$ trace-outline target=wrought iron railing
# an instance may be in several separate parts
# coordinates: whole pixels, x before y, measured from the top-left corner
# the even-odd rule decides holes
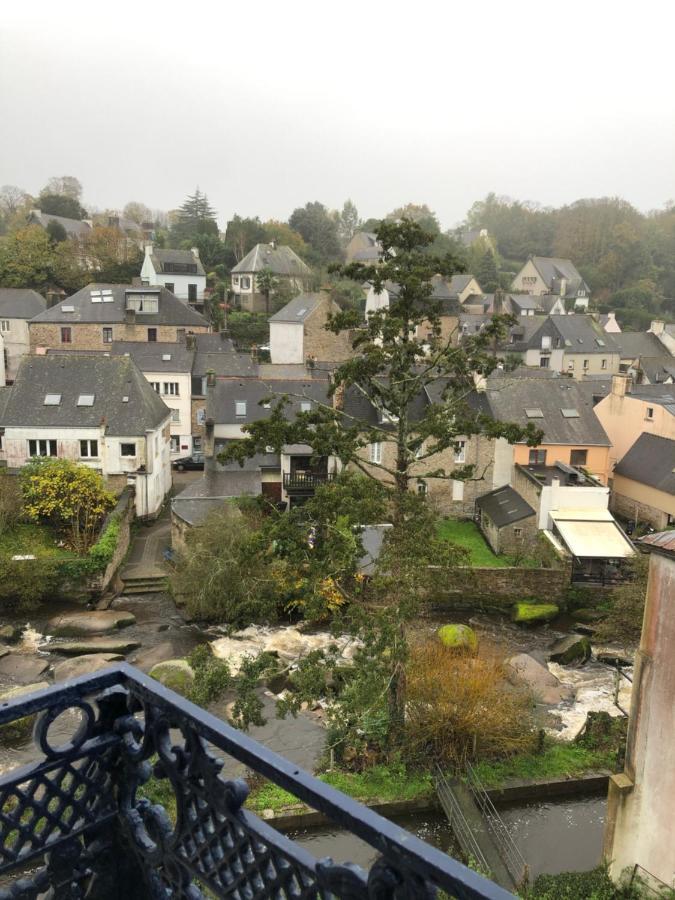
[[[292,472],[283,474],[283,488],[288,492],[312,492],[318,487],[334,479],[334,473],[320,472]]]
[[[362,805],[302,771],[298,767],[123,662],[105,670],[0,704],[0,727],[37,714],[33,737],[40,759],[0,777],[0,880],[12,872],[20,876],[8,887],[0,887],[0,900],[32,900],[50,890],[53,899],[139,900],[146,898],[197,900],[209,896],[247,898],[379,898],[433,898],[437,886],[452,898],[504,900],[512,895]],[[214,747],[278,785],[374,847],[380,855],[368,872],[352,864],[317,858],[243,807],[249,790],[243,780],[227,780],[220,774],[223,764],[212,752]],[[175,822],[160,805],[141,796],[141,788],[152,776],[167,780],[176,801]],[[82,722],[67,744],[52,746],[49,726],[67,711],[77,711]]]

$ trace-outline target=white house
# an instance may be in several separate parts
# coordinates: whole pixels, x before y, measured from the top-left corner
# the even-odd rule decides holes
[[[196,247],[189,250],[160,249],[154,248],[152,244],[146,244],[144,261],[141,270],[141,281],[143,285],[161,285],[181,299],[191,303],[203,301],[206,284],[206,275],[199,256],[199,251]]]
[[[0,335],[4,347],[3,361],[0,365],[0,370],[4,367],[5,377],[4,383],[13,381],[16,375],[21,358],[29,352],[29,320],[46,310],[46,300],[39,293],[28,289],[0,288]]]
[[[90,466],[101,473],[110,489],[120,491],[128,484],[134,486],[136,515],[145,519],[158,513],[171,487],[169,431],[170,411],[146,380],[131,358],[88,355],[49,354],[44,356],[29,356],[22,361],[14,385],[6,390],[6,399],[0,412],[2,439],[0,455],[9,469],[19,469],[33,457],[50,456],[68,459]]]
[[[194,350],[187,347],[186,340],[175,342],[146,343],[131,341],[115,341],[110,349],[113,355],[131,357],[152,387],[171,411],[170,431],[171,460],[192,454],[193,448],[191,401],[192,385],[192,367],[194,359]]]

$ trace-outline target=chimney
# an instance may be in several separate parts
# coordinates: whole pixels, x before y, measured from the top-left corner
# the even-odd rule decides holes
[[[270,246],[272,250],[276,250],[276,240],[270,240],[269,242],[269,246]]]
[[[188,333],[185,338],[186,348],[191,351],[196,350],[197,346],[196,337],[194,333]]]
[[[622,397],[629,393],[630,381],[631,381],[630,376],[623,374],[615,374],[612,376],[611,389],[611,396]]]
[[[649,332],[653,334],[658,337],[664,333],[665,327],[665,323],[660,320],[653,320],[650,325]]]
[[[148,257],[152,255],[153,248],[153,244],[148,242],[145,246],[145,256]]]
[[[498,315],[503,313],[504,309],[504,299],[505,295],[504,290],[498,289],[494,292],[493,307],[492,314]]]
[[[59,302],[59,293],[53,289],[49,289],[46,293],[47,308],[51,308]]]
[[[196,260],[199,260],[200,256],[199,255],[199,249],[196,247],[192,247],[191,250],[192,255],[193,255]]]
[[[205,459],[213,460],[215,453],[215,423],[213,417],[206,416],[204,423],[204,451]],[[206,397],[205,412],[213,407],[214,395],[214,391],[216,383],[216,376],[213,370],[209,369],[206,374]]]
[[[487,383],[487,378],[483,373],[475,372],[474,371],[473,376],[474,385],[477,392],[482,393],[486,391]]]

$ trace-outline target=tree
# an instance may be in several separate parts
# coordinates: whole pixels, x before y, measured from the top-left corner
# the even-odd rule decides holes
[[[278,286],[279,280],[271,269],[264,267],[256,276],[256,283],[259,290],[265,297],[265,311],[268,316],[270,313],[270,295],[275,292]]]
[[[74,549],[79,553],[85,553],[94,542],[106,512],[114,506],[115,498],[113,493],[105,489],[102,476],[90,467],[59,458],[36,458],[25,466],[20,474],[25,517],[35,521],[43,521],[65,530]]]
[[[85,218],[87,214],[85,209],[81,206],[78,200],[64,194],[40,193],[38,200],[39,208],[44,214],[54,215],[79,220]]]
[[[479,259],[476,267],[475,276],[482,289],[487,293],[491,293],[497,290],[499,286],[499,275],[496,261],[494,253],[490,247],[486,247]]]
[[[63,225],[59,222],[53,220],[48,223],[46,230],[52,243],[56,244],[66,240],[68,237],[67,232]]]
[[[54,261],[54,249],[49,236],[43,228],[37,225],[31,225],[19,229],[0,239],[0,285],[6,287],[27,287],[42,291],[48,287],[52,277]]]
[[[310,202],[303,207],[295,209],[289,219],[289,225],[300,234],[306,243],[310,245],[314,252],[315,262],[326,262],[339,259],[341,255],[341,249],[338,231],[338,219],[336,215],[329,212],[321,202]]]
[[[258,217],[252,218],[243,218],[235,214],[232,220],[228,221],[225,236],[225,245],[231,253],[233,258],[236,263],[240,262],[257,243],[265,242],[267,238],[266,232]]]
[[[123,217],[132,221],[139,225],[146,223],[154,222],[154,218],[151,209],[141,202],[131,201],[125,205],[122,213]]]
[[[175,246],[179,246],[184,242],[193,241],[195,236],[201,234],[207,234],[218,235],[218,228],[215,210],[210,206],[207,196],[197,188],[194,194],[188,196],[177,212],[176,220],[172,226],[170,236]]]
[[[211,271],[218,265],[227,265],[230,259],[230,255],[224,243],[217,234],[205,233],[195,235],[190,241],[183,242],[183,248],[188,249],[195,247],[199,250],[200,260],[207,271]]]
[[[142,266],[143,254],[136,244],[128,239],[125,234],[115,227],[97,226],[79,240],[79,255],[88,262],[91,277],[102,283],[131,283],[132,278],[138,275]]]
[[[341,244],[344,249],[361,226],[361,221],[359,217],[358,211],[354,203],[349,199],[345,201],[339,217],[338,226],[338,231]]]
[[[8,217],[12,216],[24,207],[29,196],[25,190],[15,185],[3,185],[0,189],[0,212],[4,215]]]
[[[416,223],[426,231],[432,235],[436,235],[440,233],[440,226],[436,214],[425,204],[419,204],[409,203],[396,209],[387,215],[386,220],[392,222],[396,222],[406,219]]]
[[[294,230],[286,223],[275,220],[269,220],[263,224],[264,236],[264,241],[270,244],[273,240],[278,246],[288,246],[299,256],[305,260],[310,249],[298,232]]]
[[[47,193],[57,195],[62,195],[73,199],[77,201],[81,200],[83,189],[79,180],[73,176],[62,176],[58,177],[53,177],[49,179],[46,186],[41,193]]]

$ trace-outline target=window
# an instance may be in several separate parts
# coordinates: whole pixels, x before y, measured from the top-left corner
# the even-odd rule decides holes
[[[93,394],[81,394],[78,396],[77,407],[89,407],[94,405],[95,395]]]
[[[165,283],[165,288],[170,291],[170,292],[175,293],[175,284],[173,283]]]
[[[172,410],[171,411],[171,422],[175,424],[181,423],[180,422],[180,410],[174,409]]]
[[[539,408],[525,408],[525,411],[527,418],[543,418],[543,411]]]
[[[150,382],[151,387],[155,390],[155,392],[159,394],[160,392],[160,383],[158,382]]]
[[[44,401],[44,405],[52,406],[56,406],[60,405],[61,401],[61,394],[49,393],[45,395]]]
[[[170,450],[172,453],[180,451],[180,436],[170,436]]]
[[[136,457],[136,443],[120,443],[120,457]]]
[[[148,342],[157,342],[157,328],[147,328],[147,336]]]
[[[420,495],[426,495],[428,491],[428,487],[426,483],[422,481],[417,483],[417,493]]]
[[[113,339],[113,331],[112,327],[102,327],[102,339],[103,343],[112,343]]]
[[[654,408],[649,406],[646,410],[646,418],[649,420],[653,420],[654,416]]]
[[[583,370],[586,371],[589,369],[589,361],[588,359],[584,359],[583,362]]]
[[[10,324],[9,320],[0,320],[0,331],[3,332],[8,332],[10,329]]]
[[[541,341],[541,350],[551,350],[551,336],[542,336]]]
[[[382,443],[380,442],[370,443],[370,463],[380,464],[382,460]]]
[[[522,528],[517,527],[513,527],[513,534],[515,538],[522,538],[522,534],[523,534]]]
[[[461,502],[464,498],[464,481],[453,479],[452,484],[452,500],[457,502]]]
[[[86,440],[80,440],[80,458],[98,458],[98,441],[94,439]]]
[[[153,314],[158,312],[158,295],[156,294],[128,293],[126,297],[126,309],[135,311],[144,314]]]
[[[249,290],[251,286],[251,280],[249,276],[242,276],[240,282],[242,290]]]
[[[301,412],[306,413],[310,412],[312,408],[312,403],[309,401],[301,401],[300,408],[301,406]]]
[[[466,459],[466,441],[455,441],[454,460],[455,463],[465,463]]]
[[[188,300],[193,302],[197,300],[197,284],[188,284]]]
[[[162,268],[165,273],[186,274],[197,274],[197,267],[196,263],[164,262]]]
[[[247,412],[247,405],[246,401],[236,401],[235,406],[235,413],[237,417],[242,417],[246,416]]]
[[[56,439],[30,439],[28,442],[29,456],[53,457],[57,457],[57,443]]]
[[[530,449],[529,454],[528,465],[546,465],[546,459],[547,451],[543,449]]]
[[[574,360],[573,359],[568,361],[568,370],[573,371],[575,366]]]
[[[606,370],[607,368],[607,359],[602,359],[601,362],[601,369]]]
[[[163,395],[179,396],[179,382],[163,382]]]
[[[550,366],[550,357],[546,356],[547,357],[542,357],[540,358],[540,362],[539,364],[540,368],[549,368]]]
[[[193,452],[201,451],[202,447],[202,440],[201,436],[193,436]]]
[[[233,285],[238,286],[240,282],[239,276],[233,276],[232,282],[233,280]]]
[[[588,451],[585,449],[576,449],[571,451],[570,456],[570,466],[585,466],[587,462],[587,457]]]
[[[270,409],[271,407],[271,403],[270,401],[266,401],[262,403],[262,408],[265,409]]]
[[[69,326],[65,326],[60,328],[61,343],[72,343],[72,328]]]

